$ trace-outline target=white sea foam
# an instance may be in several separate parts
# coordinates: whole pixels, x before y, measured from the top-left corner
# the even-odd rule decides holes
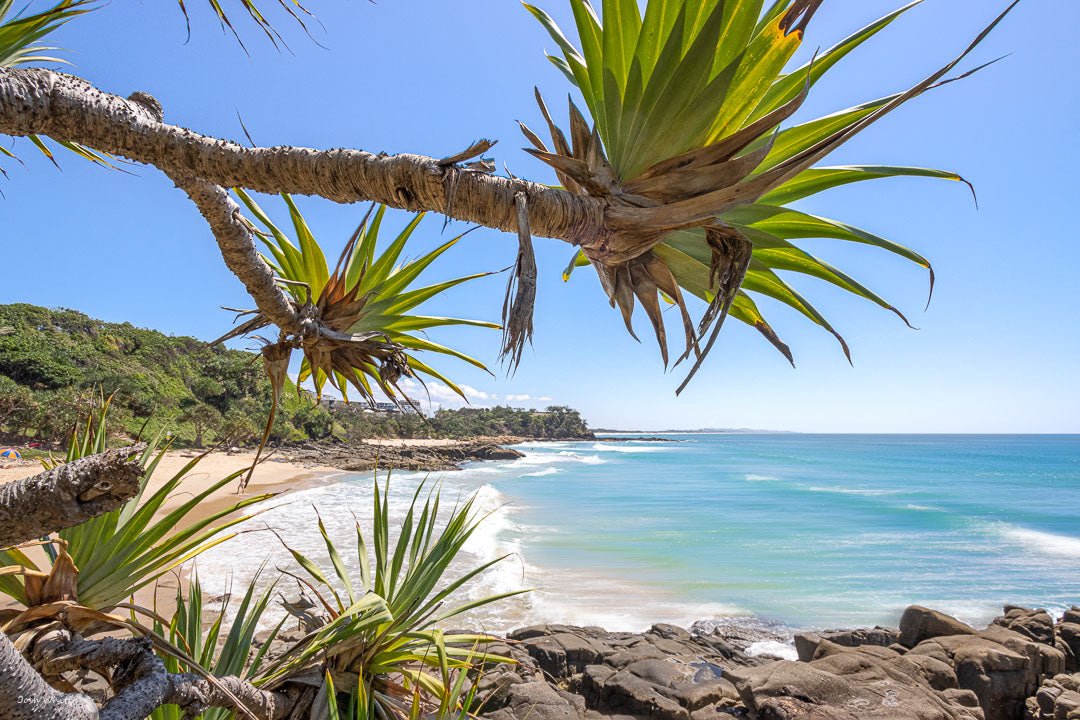
[[[1074,558],[1080,558],[1080,538],[1071,536],[1054,534],[1011,525],[1003,524],[1002,532],[1005,537],[1030,549],[1047,554],[1058,556]]]
[[[745,477],[746,480],[750,482],[774,482],[780,479],[773,476],[763,475],[748,473]]]
[[[534,472],[525,473],[520,477],[540,477],[547,476],[564,472],[561,468],[553,467]]]
[[[798,654],[794,646],[774,640],[757,641],[751,644],[747,647],[745,653],[751,656],[769,655],[778,657],[782,659],[794,661],[798,660]]]
[[[640,453],[646,453],[659,452],[665,449],[654,445],[631,445],[612,443],[597,443],[592,446],[592,450],[603,452]]]
[[[865,496],[882,496],[899,494],[904,491],[899,490],[889,490],[873,489],[853,488],[838,486],[831,486],[827,487],[817,486],[812,486],[806,489],[812,492],[832,493]]]
[[[512,465],[522,466],[535,465],[546,465],[554,463],[567,463],[600,464],[608,462],[596,455],[585,455],[571,451],[565,450],[554,453],[544,453],[528,454],[524,457],[515,460]]]
[[[905,505],[906,509],[921,511],[940,512],[945,512],[942,508],[931,506],[922,505],[914,504]]]

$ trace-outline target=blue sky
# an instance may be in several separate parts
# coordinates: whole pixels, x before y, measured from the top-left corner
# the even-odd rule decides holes
[[[563,242],[538,238],[539,287],[534,345],[512,379],[497,367],[498,332],[467,328],[432,333],[491,364],[495,377],[450,361],[438,366],[475,391],[478,404],[568,404],[581,409],[594,426],[629,428],[749,427],[826,432],[1080,432],[1076,273],[1080,258],[1074,222],[1080,93],[1072,73],[1080,58],[1069,16],[1066,0],[1025,0],[977,52],[971,64],[1012,53],[990,69],[918,99],[841,148],[827,164],[906,164],[955,170],[976,184],[981,209],[959,183],[910,179],[883,180],[835,190],[802,204],[808,211],[849,222],[917,250],[933,261],[939,284],[926,314],[926,271],[876,249],[812,240],[806,246],[879,292],[907,313],[919,331],[909,330],[890,313],[810,278],[789,278],[843,333],[853,350],[854,368],[848,365],[833,337],[786,308],[764,300],[760,307],[796,354],[795,370],[753,330],[730,320],[706,366],[678,399],[679,370],[665,374],[655,343],[632,341],[591,273],[580,272],[566,285],[559,278],[571,252]],[[192,39],[185,45],[185,22],[173,3],[117,1],[70,24],[57,35],[80,75],[117,95],[143,89],[162,101],[168,121],[216,136],[242,139],[238,111],[257,142],[448,156],[482,136],[501,140],[491,154],[518,176],[553,183],[549,171],[518,149],[524,143],[514,120],[541,125],[531,94],[535,83],[559,109],[569,85],[543,56],[552,44],[543,30],[514,0],[378,0],[324,0],[310,5],[325,27],[312,26],[318,46],[285,20],[279,23],[293,52],[277,52],[253,25],[234,15],[252,57],[220,30],[207,5],[191,0]],[[5,164],[11,179],[1,180],[6,275],[0,289],[0,301],[74,308],[98,317],[211,340],[232,322],[221,306],[251,306],[241,286],[225,267],[204,223],[189,201],[151,166],[120,175],[61,154],[62,173],[17,141],[26,168]],[[806,120],[908,87],[955,55],[1006,3],[1002,0],[927,0],[834,69],[799,113]],[[471,234],[428,272],[432,280],[510,265],[517,249],[513,237],[484,228]],[[801,53],[823,48],[898,6],[900,0],[829,0],[815,18]],[[498,320],[505,280],[502,275],[477,281],[424,308],[429,313]],[[325,245],[339,249],[366,208],[308,199],[301,207]],[[433,216],[421,223],[414,254],[445,241],[441,219]],[[540,4],[570,29],[567,0],[541,0]],[[409,217],[395,210],[387,224],[400,228]],[[651,338],[644,315],[639,317],[639,337]],[[467,229],[454,222],[446,233]]]

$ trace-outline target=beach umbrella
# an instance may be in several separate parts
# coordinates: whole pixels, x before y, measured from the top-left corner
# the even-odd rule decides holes
[[[14,459],[20,459],[20,453],[13,448],[4,448],[0,450],[0,457]]]

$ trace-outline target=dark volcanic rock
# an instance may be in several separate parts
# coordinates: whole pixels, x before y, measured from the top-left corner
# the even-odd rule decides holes
[[[938,691],[924,684],[918,670],[911,668],[899,653],[875,646],[868,653],[866,648],[847,648],[824,641],[829,649],[811,663],[780,661],[756,668],[735,670],[730,675],[752,717],[765,720],[983,720],[981,711],[971,694],[950,690]]]
[[[517,642],[514,652],[525,653],[543,671],[544,677],[558,689],[570,688],[581,702],[580,709],[589,717],[629,716],[667,720],[707,720],[719,714],[716,708],[737,705],[738,697],[734,687],[724,676],[728,668],[757,665],[764,661],[747,656],[718,637],[693,635],[682,628],[660,624],[641,634],[620,632],[610,633],[602,629],[555,625],[527,627],[511,633],[510,638]],[[499,709],[491,716],[506,720],[512,717],[525,720],[526,703],[521,700],[524,684],[493,692],[493,702]],[[565,707],[548,694],[539,706],[545,715],[556,719],[576,707],[570,698]]]
[[[564,691],[560,692],[544,681],[527,682],[509,686],[504,707],[485,716],[499,720],[520,720],[527,717],[536,720],[581,720],[585,713],[584,702],[579,698],[572,702],[573,695]]]
[[[1056,626],[1045,611],[1010,606],[990,627],[979,631],[947,615],[916,605],[905,610],[898,630],[880,628],[802,633],[796,637],[801,662],[750,657],[735,645],[750,637],[723,638],[722,629],[708,623],[697,626],[704,634],[658,624],[645,633],[609,633],[601,629],[555,625],[535,626],[516,631],[510,653],[524,661],[497,680],[489,680],[491,701],[484,711],[503,720],[526,720],[535,716],[544,720],[721,720],[734,717],[756,720],[1080,720],[1080,672],[1066,674],[1066,665],[1080,655],[1080,609],[1070,610]],[[549,690],[530,687],[544,680]]]

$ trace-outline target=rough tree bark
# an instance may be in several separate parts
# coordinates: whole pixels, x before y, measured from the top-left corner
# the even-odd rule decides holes
[[[197,178],[225,188],[242,187],[262,192],[316,195],[340,203],[374,201],[405,210],[439,212],[456,219],[514,233],[518,230],[515,193],[526,193],[531,232],[535,235],[560,239],[574,244],[610,234],[604,225],[605,201],[522,180],[494,176],[457,166],[450,157],[443,161],[413,154],[385,155],[347,149],[316,150],[296,147],[250,148],[164,123],[160,105],[143,93],[134,93],[131,100],[103,92],[81,78],[42,69],[0,69],[0,134],[20,136],[35,134],[81,143],[101,151],[155,166],[173,178]]]
[[[211,706],[238,709],[237,699],[243,704],[242,715],[260,720],[282,720],[291,710],[295,701],[288,694],[263,691],[237,677],[222,678],[215,684],[195,674],[169,674],[147,640],[108,638],[90,641],[67,631],[51,631],[35,641],[30,651],[33,663],[27,661],[4,632],[0,631],[0,712],[8,720],[141,720],[162,704],[173,704],[200,712]],[[116,509],[136,494],[145,468],[131,458],[145,450],[144,442],[66,463],[22,481],[0,485],[0,547],[38,538]],[[100,711],[87,695],[61,693],[44,680],[74,669],[89,669],[113,676],[118,692]]]
[[[196,716],[212,706],[231,709],[256,720],[285,720],[294,707],[293,697],[285,693],[264,691],[237,677],[225,677],[212,684],[204,677],[192,674],[169,674],[147,640],[110,638],[87,640],[73,633],[58,630],[47,633],[35,642],[31,650],[33,665],[18,651],[4,633],[0,632],[0,708],[10,713],[4,717],[11,720],[142,720],[163,704],[174,704]],[[87,695],[60,692],[49,686],[43,676],[54,677],[71,670],[89,670],[112,677],[118,692],[99,710]]]
[[[602,248],[614,236],[607,225],[608,201],[513,178],[498,177],[457,164],[492,144],[483,141],[467,151],[440,160],[412,154],[387,155],[347,149],[317,150],[296,147],[250,148],[165,123],[161,105],[150,95],[136,91],[127,99],[101,91],[80,78],[45,69],[0,69],[0,135],[44,135],[58,141],[69,141],[159,168],[190,196],[210,224],[228,267],[240,278],[263,314],[288,334],[304,336],[307,343],[327,332],[321,327],[304,328],[296,306],[273,279],[273,273],[260,256],[246,224],[225,189],[239,186],[262,192],[316,195],[342,204],[369,200],[410,211],[431,211],[515,234],[519,233],[520,207],[527,207],[529,233]],[[519,315],[531,311],[531,305],[520,309]]]
[[[92,700],[84,695],[62,693],[50,687],[25,659],[3,632],[0,632],[0,707],[8,720],[98,720],[98,711]]]
[[[172,178],[178,187],[187,193],[211,228],[227,266],[242,281],[261,312],[284,332],[295,334],[301,332],[301,319],[294,304],[274,279],[274,273],[258,251],[249,225],[242,215],[239,207],[222,187],[208,182],[173,174]]]
[[[141,465],[129,458],[145,449],[145,443],[135,445],[80,459],[20,481],[0,485],[0,548],[35,539],[56,531],[68,528],[115,509],[136,494],[144,471]]]

